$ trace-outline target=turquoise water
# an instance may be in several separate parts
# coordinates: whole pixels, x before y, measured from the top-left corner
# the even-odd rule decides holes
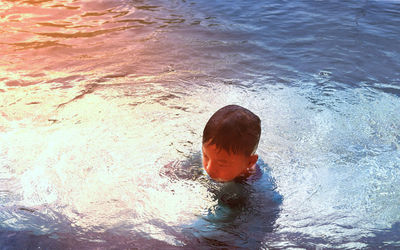
[[[217,246],[229,248],[377,248],[394,249],[400,247],[400,179],[400,44],[400,3],[396,1],[234,1],[212,2],[199,0],[189,1],[0,1],[0,249],[49,248],[99,249],[120,248],[211,248]],[[201,163],[195,156],[200,152],[202,130],[209,117],[220,107],[231,103],[245,106],[261,117],[262,133],[258,153],[264,162],[265,177],[248,189],[251,207],[237,213],[247,220],[217,224],[203,219],[213,207],[224,209],[210,190],[225,190],[211,183],[184,178],[173,180],[159,173],[172,162],[185,163],[198,168]],[[278,213],[268,211],[271,186],[283,198]]]

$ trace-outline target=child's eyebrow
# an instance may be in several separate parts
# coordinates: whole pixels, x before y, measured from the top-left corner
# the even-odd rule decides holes
[[[219,163],[228,163],[228,161],[227,160],[226,160],[221,159],[216,161]]]

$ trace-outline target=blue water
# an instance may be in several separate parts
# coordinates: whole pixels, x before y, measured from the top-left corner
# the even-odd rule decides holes
[[[400,42],[400,1],[155,1],[27,1],[0,1],[0,249],[32,249],[189,248],[302,248],[395,249],[400,247]],[[226,104],[239,104],[259,115],[262,122],[262,133],[258,153],[263,161],[263,178],[253,185],[225,186],[192,178],[171,178],[159,173],[173,162],[177,168],[199,169],[202,130],[209,117],[218,109]],[[250,198],[239,209],[223,204],[217,195],[241,189]],[[232,212],[236,216],[221,222],[207,217]],[[282,198],[279,203],[272,202],[274,195]]]

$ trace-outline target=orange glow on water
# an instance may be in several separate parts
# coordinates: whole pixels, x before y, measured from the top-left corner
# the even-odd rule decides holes
[[[2,37],[0,45],[0,86],[2,118],[8,121],[26,119],[30,117],[35,121],[43,121],[52,120],[59,106],[69,102],[77,97],[85,95],[92,86],[102,90],[104,85],[113,85],[143,83],[167,79],[189,71],[183,71],[179,72],[167,65],[168,58],[154,52],[163,48],[151,45],[158,42],[158,35],[162,30],[153,28],[162,25],[170,20],[158,20],[146,14],[153,12],[156,6],[151,7],[126,5],[111,2],[71,1],[2,1],[0,11],[0,33]]]
[[[178,69],[171,65],[171,58],[178,62],[180,58],[166,57],[159,40],[166,26],[175,24],[167,18],[161,19],[146,15],[157,8],[144,6],[132,7],[111,2],[69,1],[4,1],[0,9],[2,40],[0,44],[0,137],[4,143],[0,149],[10,159],[15,159],[9,177],[15,176],[20,182],[21,205],[35,211],[42,211],[50,204],[51,208],[64,207],[59,211],[75,226],[92,232],[98,226],[103,230],[119,224],[123,220],[161,240],[174,242],[158,228],[147,221],[153,219],[161,220],[171,226],[189,223],[211,201],[205,189],[197,183],[171,183],[158,175],[158,168],[169,161],[187,155],[197,147],[198,135],[203,122],[200,118],[195,132],[188,133],[187,128],[192,121],[185,114],[187,109],[181,108],[181,103],[194,107],[198,105],[197,94],[205,96],[205,89],[198,88],[198,92],[185,93],[184,76],[200,74],[190,69]],[[171,90],[168,82],[177,82],[178,89]],[[15,222],[8,220],[7,225]]]

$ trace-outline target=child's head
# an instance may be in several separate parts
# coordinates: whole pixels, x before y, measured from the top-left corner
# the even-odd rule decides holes
[[[237,105],[229,105],[220,109],[212,115],[205,127],[203,133],[202,147],[203,155],[203,166],[211,178],[218,181],[230,181],[242,175],[248,175],[258,159],[258,155],[255,154],[259,141],[261,132],[261,123],[259,117],[247,109]]]

